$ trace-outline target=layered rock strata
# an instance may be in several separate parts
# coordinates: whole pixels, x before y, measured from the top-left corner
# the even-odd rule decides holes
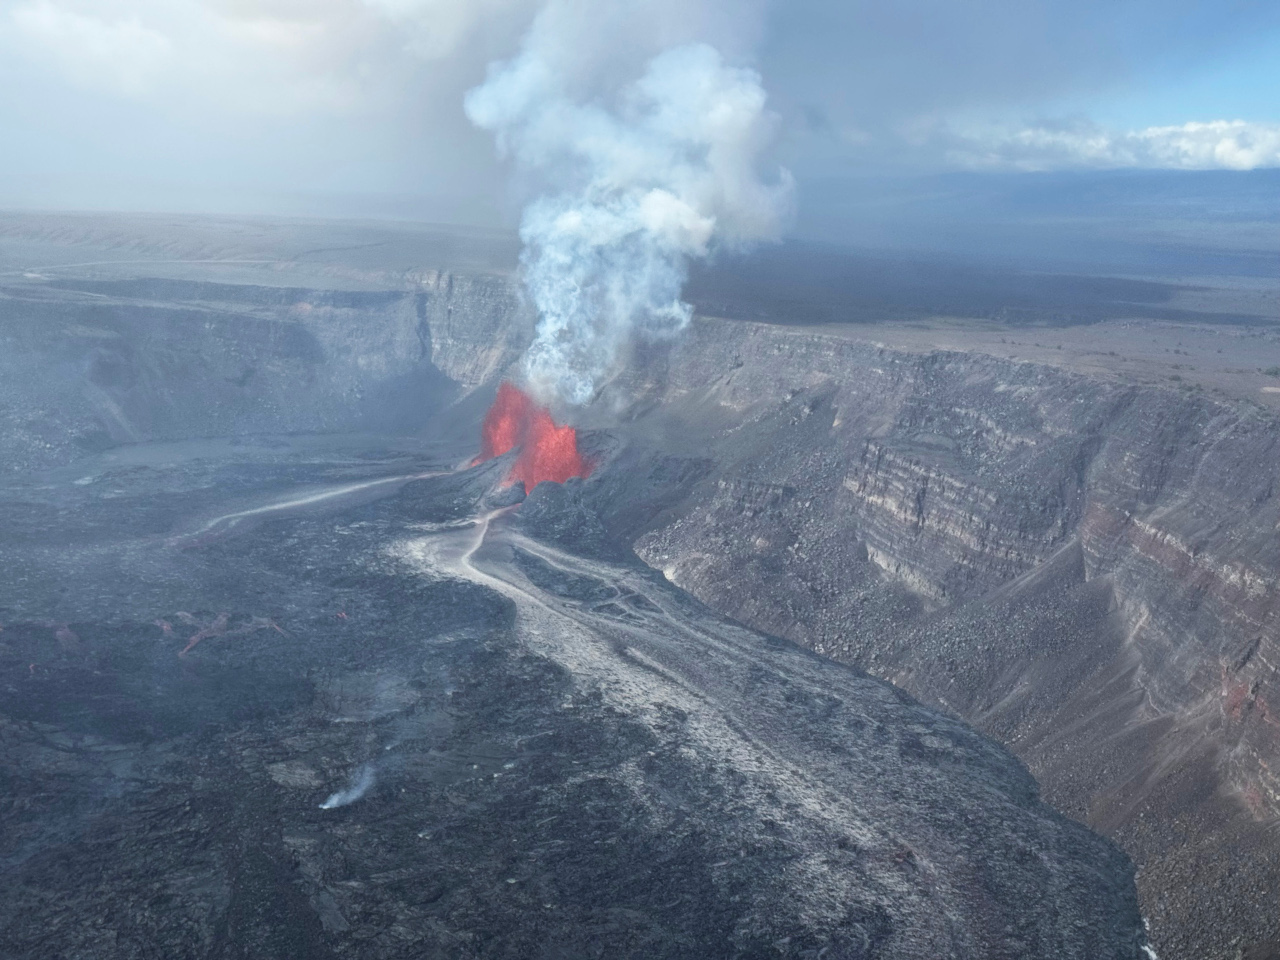
[[[663,515],[634,525],[640,556],[720,611],[868,669],[1002,737],[1027,760],[1061,808],[1122,839],[1142,866],[1148,909],[1172,956],[1228,956],[1233,941],[1275,937],[1276,911],[1261,906],[1278,886],[1280,722],[1276,605],[1280,555],[1277,445],[1280,423],[1251,405],[1214,400],[1194,391],[1151,388],[973,353],[903,351],[848,337],[706,319],[686,342],[628,388],[649,396],[666,436],[681,438],[706,475]],[[1192,877],[1214,878],[1208,893]]]

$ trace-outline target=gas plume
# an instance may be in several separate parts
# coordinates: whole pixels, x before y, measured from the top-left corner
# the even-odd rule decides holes
[[[658,339],[673,336],[689,323],[693,309],[680,298],[690,260],[777,236],[790,207],[792,179],[784,169],[770,185],[758,176],[755,164],[775,125],[757,72],[726,64],[717,50],[701,42],[674,47],[651,59],[640,78],[615,90],[577,91],[563,58],[567,41],[557,35],[554,2],[538,18],[514,60],[492,65],[485,83],[469,92],[464,106],[472,123],[495,134],[500,154],[510,157],[521,178],[545,184],[545,191],[525,207],[521,225],[523,280],[539,317],[535,337],[523,360],[523,380],[540,400],[584,404],[618,365],[624,348],[636,337]]]
[[[571,425],[557,425],[548,409],[536,403],[525,393],[509,382],[503,382],[482,424],[482,442],[481,451],[475,462],[480,463],[518,448],[519,453],[507,478],[508,483],[522,483],[527,494],[542,481],[561,483],[573,477],[587,477],[591,466],[578,450],[576,431]]]
[[[347,788],[332,794],[320,805],[320,809],[332,809],[348,805],[361,799],[375,783],[375,774],[374,767],[370,764],[365,764],[353,775]]]

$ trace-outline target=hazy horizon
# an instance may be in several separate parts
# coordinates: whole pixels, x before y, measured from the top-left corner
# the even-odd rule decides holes
[[[757,161],[764,172],[787,168],[796,177],[796,214],[787,235],[839,242],[876,242],[880,200],[906,222],[924,222],[940,178],[968,177],[978,191],[1014,194],[1054,173],[1086,179],[1113,171],[1187,172],[1186,190],[1196,193],[1196,171],[1249,171],[1280,166],[1280,8],[1259,2],[1237,4],[1227,13],[1202,0],[1132,5],[986,2],[959,9],[926,0],[898,5],[700,1],[692,4],[510,0],[333,0],[304,4],[280,0],[0,0],[0,137],[0,208],[137,211],[412,220],[510,229],[535,183],[515,179],[487,133],[469,123],[462,103],[495,63],[517,56],[536,18],[568,95],[582,102],[611,104],[657,51],[686,42],[709,43],[730,63],[758,71],[774,129]]]

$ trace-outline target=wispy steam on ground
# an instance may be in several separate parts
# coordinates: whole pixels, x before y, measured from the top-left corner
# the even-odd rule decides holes
[[[757,174],[757,161],[775,126],[758,73],[727,64],[716,49],[702,42],[678,45],[652,58],[640,78],[605,96],[575,95],[560,56],[565,45],[556,35],[555,18],[543,15],[535,24],[516,59],[492,66],[486,83],[467,94],[466,111],[473,123],[496,134],[500,152],[512,159],[519,174],[535,179],[546,188],[524,211],[521,230],[525,283],[539,317],[535,340],[525,357],[524,372],[530,386],[542,399],[584,404],[616,366],[623,348],[635,337],[658,339],[680,332],[690,320],[691,307],[680,299],[689,260],[777,237],[791,207],[792,179],[783,169],[769,183]]]
[[[360,800],[374,785],[376,781],[375,769],[372,764],[366,764],[359,768],[353,775],[347,788],[332,794],[320,805],[320,809],[333,809],[345,806]]]

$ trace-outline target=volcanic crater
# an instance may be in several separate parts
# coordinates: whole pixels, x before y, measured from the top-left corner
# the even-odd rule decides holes
[[[521,391],[515,363],[530,334],[507,237],[417,228],[9,215],[0,226],[0,452],[5,470],[0,489],[0,738],[4,748],[0,952],[11,957],[501,957],[1114,958],[1254,956],[1276,937],[1280,722],[1275,643],[1277,421],[1269,394],[1218,384],[1208,362],[1176,384],[1146,377],[1138,330],[1181,322],[1181,335],[1265,360],[1280,341],[1261,320],[1154,316],[1075,329],[946,317],[844,327],[701,315],[682,340],[637,348],[595,401],[566,420]],[[1074,344],[1042,357],[1039,340]]]

